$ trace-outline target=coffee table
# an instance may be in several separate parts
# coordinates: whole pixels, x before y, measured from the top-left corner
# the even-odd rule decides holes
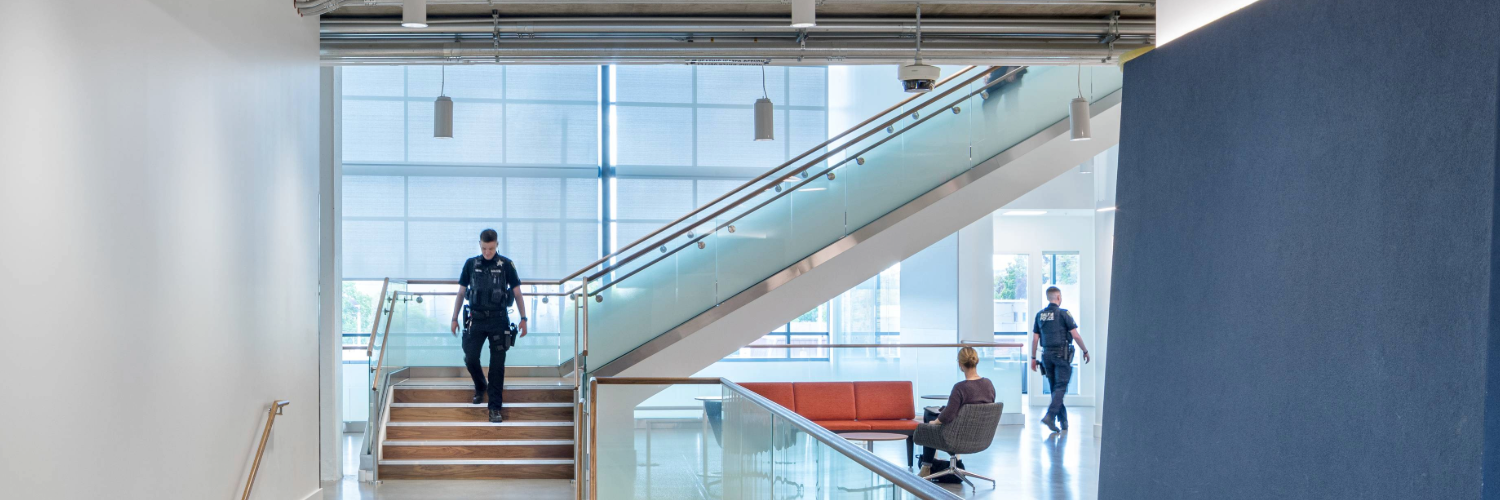
[[[882,441],[905,441],[908,436],[901,434],[878,432],[854,432],[852,433],[844,433],[839,435],[849,441],[861,441],[865,443],[866,450],[873,453],[873,446],[875,442]],[[912,465],[908,463],[908,469]],[[907,462],[911,462],[910,457]]]

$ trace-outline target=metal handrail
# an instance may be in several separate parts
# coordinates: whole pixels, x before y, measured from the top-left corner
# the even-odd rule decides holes
[[[564,278],[560,281],[569,281],[602,264],[647,240],[691,218],[746,188],[771,176],[784,168],[837,141],[883,116],[904,106],[923,95],[913,94],[880,112],[810,148],[791,159],[751,179],[705,204],[623,246]],[[936,83],[940,87],[974,68],[974,66],[968,66]],[[616,266],[632,261],[636,257],[630,257]],[[589,277],[590,280],[597,278],[598,274]],[[795,171],[787,175],[796,175]],[[669,240],[677,236],[665,238]]]
[[[786,421],[803,432],[884,478],[894,485],[924,500],[952,500],[960,498],[950,492],[853,444],[834,433],[775,403],[724,378],[623,378],[606,377],[591,379],[589,395],[590,419],[589,460],[589,500],[597,500],[597,388],[598,384],[643,385],[708,385],[719,384]]]
[[[763,349],[792,349],[815,348],[950,348],[963,347],[986,348],[1025,348],[1026,344],[1016,343],[960,343],[958,344],[752,344],[743,346],[740,348]]]
[[[376,302],[377,310],[373,320],[370,334],[372,340],[378,333],[379,318],[382,312],[384,305],[386,291],[390,283],[390,278],[386,277],[382,283],[381,291]],[[373,352],[373,348],[374,342],[369,342],[366,352],[367,359]]]
[[[289,405],[291,401],[285,400],[275,400],[271,406],[268,412],[267,422],[263,431],[242,497],[242,500],[248,500],[259,468],[268,438],[273,426],[274,422],[276,416],[282,414],[283,408]]]
[[[873,135],[883,129],[893,126],[901,120],[950,95],[954,92],[988,75],[1000,67],[991,67],[957,85],[952,86],[942,92],[891,118],[878,126],[871,128],[857,137],[838,146],[822,154],[800,167],[779,175],[775,182],[768,183],[752,190],[744,196],[703,218],[707,220],[713,220],[752,199],[760,193],[774,188],[779,184],[785,182],[784,178],[794,177],[838,153],[843,152],[851,146]],[[654,244],[636,252],[609,266],[587,277],[590,282],[597,279],[641,257],[659,245]],[[658,240],[662,245],[693,230],[693,227],[685,227],[674,232],[669,236]],[[810,176],[791,189],[785,190],[770,198],[767,203],[778,199],[815,178]],[[950,80],[974,68],[974,66],[968,66],[944,81],[945,84]],[[737,219],[765,205],[763,203],[740,215]],[[762,180],[771,173],[779,171],[781,166],[757,178]],[[721,225],[713,230],[705,233],[704,237],[725,226]],[[900,135],[899,133],[891,133],[887,139]],[[692,240],[688,244],[701,240],[701,236]],[[1017,68],[1005,76],[1007,76],[1021,70]],[[666,252],[664,257],[676,252],[672,252]],[[928,114],[928,119],[935,114]],[[904,127],[903,132],[911,127]],[[838,137],[842,138],[846,134],[842,134]],[[816,148],[807,152],[815,152]],[[676,248],[679,250],[687,245]],[[902,103],[909,102],[910,98]],[[847,158],[842,163],[848,162]],[[661,259],[657,258],[653,263]],[[608,288],[607,286],[598,291]],[[855,130],[851,129],[845,132]]]
[[[839,162],[824,169],[817,174],[808,176],[799,182],[726,221],[672,249],[643,265],[595,290],[586,291],[590,296],[594,296],[657,263],[727,227],[762,207],[788,195],[818,178],[829,173],[852,160],[916,127],[949,109],[957,109],[958,103],[985,90],[976,90],[909,125],[893,131],[887,136]],[[924,107],[946,97],[961,88],[996,71],[999,67],[991,68],[944,92],[884,124],[888,127],[911,113],[916,113]],[[808,163],[787,175],[795,176],[848,147],[874,134],[879,128],[875,128]],[[632,255],[620,262],[588,277],[592,281],[612,271],[649,252],[649,247]],[[752,198],[753,194],[717,211],[706,218],[714,219]],[[1001,81],[1027,68],[1023,66],[1014,68],[997,80]],[[667,241],[687,233],[693,228],[685,228],[662,240]],[[774,188],[780,181],[763,186],[763,191]]]

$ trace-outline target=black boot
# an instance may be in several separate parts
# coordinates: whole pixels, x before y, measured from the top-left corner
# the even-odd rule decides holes
[[[489,421],[493,423],[499,423],[503,422],[503,416],[501,410],[489,410]]]
[[[475,395],[472,397],[471,402],[473,404],[481,404],[485,402],[485,391],[476,391]]]

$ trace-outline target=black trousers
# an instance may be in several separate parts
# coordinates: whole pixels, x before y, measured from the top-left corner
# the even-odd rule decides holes
[[[1064,401],[1072,373],[1070,357],[1066,348],[1044,350],[1041,361],[1047,374],[1046,378],[1051,390],[1051,401],[1046,414],[1043,418],[1054,416],[1061,422],[1068,422]]]
[[[477,313],[472,319],[462,338],[465,365],[474,383],[476,393],[486,393],[490,410],[497,411],[502,408],[506,351],[503,336],[508,333],[509,322],[507,317],[503,314],[484,317]],[[487,381],[480,361],[481,348],[489,341],[490,367]]]
[[[923,445],[920,458],[918,463],[924,465],[931,464],[935,459],[937,449]],[[936,419],[939,414],[929,409],[924,409],[923,423],[929,423]]]

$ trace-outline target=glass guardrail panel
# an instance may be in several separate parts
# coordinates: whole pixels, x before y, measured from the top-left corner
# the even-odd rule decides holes
[[[750,287],[805,256],[792,254],[793,240],[800,237],[792,224],[792,199],[788,196],[770,199],[773,194],[781,194],[773,190],[755,201],[755,205],[765,203],[732,223],[733,232],[727,227],[716,234],[719,242],[718,261],[718,290],[721,297],[728,298]],[[723,226],[726,220],[719,223]]]
[[[677,253],[655,255],[650,258],[656,262],[620,279],[617,284],[604,288],[607,282],[599,281],[590,283],[590,291],[600,291],[594,296],[603,298],[588,304],[590,349],[589,365],[595,368],[615,359],[645,342],[717,304],[715,290],[716,255],[721,241],[717,234],[710,233]]]
[[[720,385],[634,385],[600,384],[597,388],[591,420],[594,424],[594,456],[590,463],[595,464],[597,498],[604,500],[627,500],[645,498],[723,498],[723,487],[725,480],[722,445],[727,428],[719,406]],[[664,407],[650,403],[654,396],[665,393],[678,393],[693,405]]]
[[[1068,118],[1068,104],[1079,95],[1080,77],[1083,94],[1093,102],[1121,89],[1123,75],[1116,66],[1091,66],[1080,69],[1075,66],[1030,66],[1013,78],[991,82],[984,93],[971,99],[969,106],[980,113],[975,114],[973,128],[983,132],[975,137],[975,159],[981,162],[994,156],[1057,123]]]

